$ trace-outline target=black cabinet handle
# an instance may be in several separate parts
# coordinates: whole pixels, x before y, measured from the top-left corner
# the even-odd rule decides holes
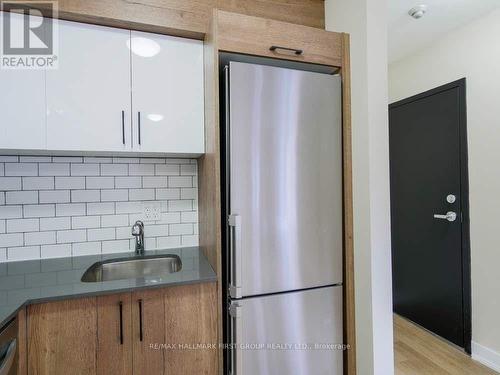
[[[125,111],[122,110],[122,142],[124,146],[125,144]]]
[[[138,115],[138,144],[141,145],[141,113],[139,110]]]
[[[282,47],[274,45],[270,47],[270,51],[274,52],[278,52],[278,50],[282,50],[292,52],[294,52],[295,55],[301,55],[303,54],[303,50],[302,49],[298,49],[283,47]]]
[[[120,325],[120,344],[123,345],[123,340],[124,342],[123,335],[123,304],[121,300],[119,303],[119,305]]]
[[[141,343],[143,340],[143,300],[141,299],[138,300],[139,308],[139,336]]]

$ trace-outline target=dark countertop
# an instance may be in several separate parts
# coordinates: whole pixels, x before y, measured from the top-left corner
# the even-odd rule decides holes
[[[88,283],[81,282],[81,278],[84,272],[93,264],[101,261],[135,256],[134,252],[73,257],[0,263],[0,329],[15,316],[20,308],[26,305],[54,300],[131,291],[144,288],[161,287],[208,282],[216,282],[216,274],[201,251],[198,247],[185,248],[151,251],[146,252],[146,256],[162,254],[176,254],[181,258],[182,264],[181,270],[167,276]]]

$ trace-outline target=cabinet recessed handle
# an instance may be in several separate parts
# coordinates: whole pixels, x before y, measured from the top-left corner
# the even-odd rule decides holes
[[[124,146],[125,144],[125,112],[126,111],[122,110],[122,142]]]
[[[138,115],[138,144],[141,145],[141,113],[139,110]]]
[[[285,47],[282,47],[274,45],[270,47],[270,51],[274,52],[278,52],[280,50],[291,52],[292,52],[296,55],[301,55],[303,54],[303,50],[301,49],[297,49]]]
[[[139,336],[141,343],[143,340],[143,300],[141,299],[138,300],[139,308]]]
[[[119,318],[120,336],[120,344],[123,345],[124,338],[123,337],[123,304],[121,300],[119,303],[119,314],[120,320]]]

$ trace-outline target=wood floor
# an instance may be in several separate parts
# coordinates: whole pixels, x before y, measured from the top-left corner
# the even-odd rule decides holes
[[[468,355],[437,337],[404,319],[399,316],[395,315],[394,320],[395,370],[396,375],[498,375],[498,373],[487,368],[479,363],[472,360]]]

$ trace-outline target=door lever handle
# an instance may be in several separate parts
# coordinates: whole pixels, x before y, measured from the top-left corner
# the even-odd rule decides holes
[[[434,214],[434,218],[436,219],[440,219],[447,220],[450,222],[454,222],[456,220],[457,216],[458,215],[454,212],[450,211],[445,214],[446,215],[438,214]]]

